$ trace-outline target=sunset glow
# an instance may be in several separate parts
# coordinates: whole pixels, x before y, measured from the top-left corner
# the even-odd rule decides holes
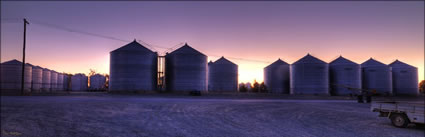
[[[167,50],[159,47],[172,47],[179,43],[186,42],[194,48],[207,55],[213,55],[207,59],[214,61],[222,56],[239,65],[239,82],[263,81],[263,68],[279,58],[291,64],[309,53],[326,62],[330,62],[337,57],[341,55],[359,64],[365,61],[371,57],[387,64],[397,59],[418,68],[419,81],[424,79],[424,2],[403,2],[399,1],[389,2],[294,2],[158,2],[104,2],[100,1],[86,2],[79,1],[67,2],[18,2],[6,1],[1,4],[1,62],[13,59],[22,60],[22,18],[27,18],[30,23],[27,29],[27,62],[61,72],[72,73],[89,73],[89,69],[94,69],[100,73],[109,73],[109,52],[126,44],[134,39],[138,39],[150,44],[162,55]],[[68,28],[126,40],[127,42],[63,30]],[[58,25],[63,29],[55,29],[52,25]],[[52,24],[51,26],[41,25],[44,23]]]

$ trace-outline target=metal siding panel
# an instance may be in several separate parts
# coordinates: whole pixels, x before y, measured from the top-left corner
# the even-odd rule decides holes
[[[44,69],[37,67],[33,67],[32,70],[32,79],[31,90],[37,92],[41,91],[42,87],[43,70]]]
[[[283,65],[285,64],[279,65],[273,65],[273,64],[265,68],[264,69],[264,82],[268,89],[270,93],[278,93],[289,94],[290,90],[290,73],[289,75],[290,70],[289,65]]]
[[[393,91],[395,95],[417,95],[419,94],[418,81],[418,70],[415,68],[397,67],[393,67],[392,70],[393,87]]]
[[[50,91],[57,91],[57,87],[58,77],[58,73],[53,71],[51,71],[50,78]]]
[[[71,76],[71,90],[74,91],[86,91],[88,86],[88,77],[83,74],[78,74]]]
[[[90,90],[103,90],[104,88],[104,86],[106,82],[106,77],[102,75],[98,74],[91,76],[90,77]]]
[[[42,85],[42,90],[45,91],[50,91],[51,86],[50,85],[51,79],[50,81],[51,77],[51,71],[47,69],[43,69]]]
[[[1,81],[0,86],[2,94],[10,91],[11,94],[16,94],[20,93],[21,88],[22,74],[22,63],[16,60],[11,60],[13,61],[10,65],[6,62],[1,64],[1,70],[0,75]],[[29,65],[25,65],[24,69],[24,91],[28,92],[29,91],[31,90],[32,72],[32,67]]]
[[[196,90],[199,91],[207,91],[207,57],[204,55],[197,52],[189,52],[181,51],[183,52],[167,54],[165,57],[166,67],[165,73],[166,81],[166,89],[169,91],[173,91],[180,92]]]
[[[157,84],[157,54],[153,52],[143,51],[118,51],[114,52],[111,52],[110,57],[110,71],[109,90],[112,91],[152,91],[156,90]]]
[[[356,90],[351,90],[346,87],[361,89],[361,69],[360,65],[348,64],[343,64],[341,65],[330,65],[329,68],[330,75],[331,93],[335,95],[340,95],[357,94],[360,92]]]
[[[63,85],[63,90],[66,91],[70,90],[69,85],[70,77],[68,75],[64,74],[63,80],[63,84],[62,87]]]
[[[236,92],[238,87],[238,66],[234,64],[226,64],[214,63],[210,65],[209,66],[209,70],[208,81],[209,91],[222,92]]]
[[[387,66],[373,66],[371,67],[363,67],[362,70],[362,88],[364,89],[375,90],[380,94],[387,94],[391,95],[392,93],[392,79],[391,68]]]
[[[291,86],[290,93],[293,94],[324,94],[328,95],[329,93],[329,71],[328,64],[316,58],[309,55],[305,56],[305,57],[294,63],[290,66],[290,88]]]
[[[63,91],[64,90],[63,87],[63,81],[64,75],[62,73],[58,73],[57,77],[56,90],[59,91]]]

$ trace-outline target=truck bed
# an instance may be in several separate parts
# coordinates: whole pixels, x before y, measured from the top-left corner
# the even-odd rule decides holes
[[[425,106],[423,102],[373,102],[371,106],[371,111],[375,112],[379,112],[382,114],[386,114],[387,117],[389,115],[387,114],[396,113],[403,113],[407,115],[410,122],[415,123],[425,123],[424,114],[425,109],[424,108]]]

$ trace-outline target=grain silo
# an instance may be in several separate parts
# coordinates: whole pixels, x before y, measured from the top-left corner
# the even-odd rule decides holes
[[[360,94],[360,89],[362,88],[361,83],[361,69],[360,65],[341,56],[330,63],[329,62],[330,86],[330,90],[332,95],[351,95]]]
[[[89,90],[88,89],[88,78],[86,75],[83,79],[82,83],[81,86],[82,84],[82,89],[85,91]]]
[[[157,53],[150,50],[146,48],[142,45],[135,41],[130,43],[115,50],[110,53],[110,68],[109,91],[152,91],[156,90],[157,86],[157,67],[158,57]]]
[[[279,59],[276,61],[264,68],[264,82],[268,90],[268,92],[274,93],[278,93],[289,94],[290,90],[290,73],[289,75],[290,69],[290,65],[280,59]]]
[[[377,94],[386,95],[391,95],[392,93],[392,74],[391,69],[392,68],[387,65],[377,61],[372,58],[368,60],[361,64],[362,70],[362,88],[368,90],[375,90]]]
[[[329,75],[328,64],[325,62],[317,58],[312,56],[308,53],[306,56],[293,63],[290,67],[290,90],[291,94],[329,94]]]
[[[419,94],[418,81],[418,69],[415,67],[405,63],[398,60],[397,60],[392,63],[388,65],[392,68],[392,79],[393,93],[396,95],[417,95]]]
[[[186,44],[178,49],[170,53],[165,55],[165,69],[166,89],[169,91],[183,92],[188,91],[207,91],[207,56]]]
[[[51,85],[50,86],[51,78],[51,70],[47,69],[48,68],[43,68],[42,84],[42,91],[50,91]]]
[[[95,91],[105,90],[106,78],[106,77],[100,74],[96,74],[91,76],[90,77],[90,85],[89,89]]]
[[[238,91],[242,92],[244,91],[241,91],[241,89],[244,85],[245,87],[245,83],[239,83],[238,86]]]
[[[63,90],[65,91],[69,91],[70,89],[70,78],[71,80],[70,75],[64,73],[63,76]]]
[[[62,73],[58,73],[57,76],[57,81],[56,90],[59,91],[63,91],[64,90],[63,87],[63,81],[64,75]]]
[[[35,92],[40,92],[42,88],[42,82],[43,72],[43,68],[42,68],[38,66],[33,66],[32,69],[32,79],[31,90]]]
[[[22,79],[22,62],[21,62],[17,60],[11,60],[0,64],[0,90],[2,95],[17,95],[21,94],[21,89],[22,83],[21,85]],[[24,68],[24,92],[28,92],[31,90],[32,72],[32,68],[31,66],[26,64]]]
[[[208,63],[208,83],[209,91],[218,92],[237,92],[238,86],[238,65],[228,60],[223,57],[212,63]]]
[[[207,73],[207,90],[209,91],[213,90],[211,89],[211,85],[209,81],[210,77],[211,76],[209,76],[211,71],[210,68],[210,66],[214,63],[210,60],[207,64],[208,68]]]
[[[76,74],[72,76],[71,77],[71,90],[74,91],[86,91],[88,86],[88,77],[81,73],[77,73],[79,74]]]
[[[57,72],[52,70],[50,76],[51,76],[50,79],[50,91],[57,91],[57,86],[58,78],[58,74]]]

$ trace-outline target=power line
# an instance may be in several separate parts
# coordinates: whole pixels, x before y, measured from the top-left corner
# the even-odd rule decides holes
[[[149,47],[152,51],[157,51],[154,47],[149,45],[149,44],[146,43],[141,40],[136,40],[143,45],[145,45]]]
[[[171,49],[167,47],[163,47],[161,46],[155,45],[145,42],[141,40],[138,40],[142,42],[142,44],[144,44],[154,47],[164,49]]]
[[[30,21],[34,23],[32,24],[36,24],[52,28],[63,30],[70,32],[78,33],[86,35],[94,36],[95,37],[99,37],[107,39],[115,40],[125,42],[131,42],[131,41],[118,38],[110,36],[103,35],[94,33],[87,32],[78,30],[72,29],[57,25],[47,23],[39,22],[41,21],[32,20]]]
[[[113,40],[125,42],[130,42],[132,41],[122,39],[120,38],[109,36],[99,34],[83,31],[78,30],[65,27],[53,24],[46,23],[38,21],[33,21],[33,20],[31,21],[35,23],[33,24],[36,24],[51,28],[62,30],[70,32],[82,34],[91,36],[103,38]],[[139,39],[140,40],[136,40],[144,45],[148,46],[155,51],[157,50],[153,47],[155,47],[163,49],[168,49],[170,48],[158,46],[150,44],[147,43]]]
[[[120,38],[99,34],[83,31],[78,30],[53,24],[47,23],[42,22],[34,20],[31,20],[32,23],[35,24],[41,25],[47,27],[62,30],[70,32],[82,34],[97,37],[102,38],[119,41],[124,42],[130,42],[132,41],[122,39]],[[155,51],[157,51],[154,47],[163,49],[167,49],[164,51],[164,53],[169,52],[173,50],[176,50],[174,49],[183,45],[183,43],[180,43],[170,48],[160,46],[149,44],[141,40],[136,40],[138,41],[144,45],[148,46],[154,50]],[[233,57],[226,56],[226,58],[231,59],[243,61],[253,62],[264,63],[269,63],[271,62],[266,61],[250,59],[243,58]],[[219,57],[223,57],[222,56],[207,54],[207,56]]]
[[[244,61],[255,62],[268,64],[271,63],[271,62],[259,60],[249,59],[244,58],[232,57],[226,56],[225,58],[237,60]],[[213,55],[209,54],[208,56],[218,57],[222,57],[224,56]]]
[[[169,52],[173,50],[177,47],[183,46],[183,43],[178,43],[180,44],[177,44],[170,48],[163,52]]]

